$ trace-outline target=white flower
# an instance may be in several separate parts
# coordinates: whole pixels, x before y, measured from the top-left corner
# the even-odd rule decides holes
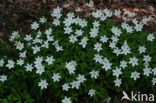
[[[147,37],[148,42],[149,41],[153,41],[155,38],[153,34],[149,34]]]
[[[40,46],[39,48],[36,44],[33,48],[32,46],[33,52],[35,54],[40,51]]]
[[[82,45],[83,48],[85,48],[87,44],[87,42],[86,41],[82,41],[78,44]]]
[[[131,53],[131,49],[127,46],[123,48],[122,47],[122,52],[121,53],[125,55],[130,54]]]
[[[92,8],[94,6],[94,2],[92,1],[91,1],[85,5],[89,6],[88,7]]]
[[[121,25],[122,29],[126,29],[128,26],[129,25],[125,22],[124,21]]]
[[[49,40],[45,41],[44,42],[41,46],[42,47],[49,48],[49,44],[48,41]]]
[[[91,29],[90,33],[89,31],[90,37],[95,38],[97,35],[98,37],[98,28],[94,27],[95,28]]]
[[[144,26],[140,23],[141,24],[136,24],[136,26],[134,27],[136,31],[142,31],[143,27]]]
[[[98,43],[94,44],[94,50],[97,50],[95,51],[100,52],[102,49],[102,44],[97,42]]]
[[[152,80],[152,84],[155,85],[156,83],[156,78],[153,78]]]
[[[89,37],[84,37],[80,40],[82,41],[78,44],[81,45],[82,45],[83,48],[85,48],[87,44],[88,38]]]
[[[39,65],[37,65],[36,68],[37,68],[36,73],[40,75],[44,72],[45,72],[45,68],[44,70],[45,67],[41,64]]]
[[[43,61],[43,57],[37,56],[39,57],[35,58],[35,63],[34,61],[35,64],[40,63]]]
[[[33,40],[33,44],[38,44],[36,43],[42,44],[42,41],[44,40],[36,38]]]
[[[116,16],[120,16],[121,12],[120,10],[115,10],[114,15]]]
[[[132,66],[138,65],[138,59],[135,57],[131,58],[130,57],[130,62],[128,63],[132,64]]]
[[[143,61],[148,62],[150,62],[152,58],[153,57],[151,57],[148,55],[144,55]]]
[[[149,65],[149,62],[145,62],[144,65],[146,67],[150,66]]]
[[[19,57],[24,58],[26,57],[26,52],[28,51],[23,51],[25,52],[19,53]]]
[[[41,17],[39,22],[43,24],[44,23],[48,20],[43,16],[42,19]]]
[[[141,23],[145,25],[147,25],[148,19],[149,18],[145,18],[143,19],[142,19]],[[145,1],[147,0],[143,0]]]
[[[123,69],[127,67],[127,62],[123,60],[124,61],[120,61],[120,67],[124,68]]]
[[[3,74],[4,75],[0,75],[0,81],[4,82],[5,81],[7,80],[7,76]]]
[[[23,39],[27,41],[33,40],[32,39],[31,35],[26,34],[25,36],[27,36]]]
[[[102,14],[100,19],[101,21],[105,21],[107,18],[107,16],[103,14]]]
[[[71,64],[71,62],[65,64],[67,65],[65,66],[68,70],[70,74],[76,73],[74,71],[76,70],[75,65]]]
[[[4,60],[2,58],[0,61],[0,66],[1,68],[4,64]]]
[[[73,21],[72,17],[70,18],[64,18],[66,19],[62,22],[66,25],[65,26],[69,27],[72,23]]]
[[[70,83],[66,83],[62,85],[62,87],[64,91],[68,91],[70,87],[69,84]]]
[[[140,78],[140,73],[135,71],[136,72],[132,72],[131,74],[131,78],[133,78],[135,80],[139,78]]]
[[[21,66],[24,64],[24,60],[20,58],[21,59],[17,60],[17,64]]]
[[[117,36],[112,36],[111,38],[113,42],[118,42],[118,40],[119,40]]]
[[[139,46],[139,52],[140,54],[145,53],[146,49],[145,46]]]
[[[108,69],[112,69],[111,68],[112,63],[108,62],[104,63],[103,64],[102,68],[104,68],[107,72]]]
[[[74,81],[69,84],[71,84],[71,88],[74,88],[79,89],[80,83],[79,81]]]
[[[121,79],[117,78],[116,79],[115,81],[114,79],[115,86],[120,87],[121,83],[122,85]]]
[[[77,36],[82,36],[84,31],[83,32],[80,28],[80,30],[76,30],[75,34],[77,34]]]
[[[33,24],[31,24],[31,29],[37,30],[39,28],[39,24],[37,22],[33,22]]]
[[[95,90],[94,89],[90,89],[88,95],[90,95],[92,97],[94,94],[95,96]]]
[[[67,34],[71,34],[69,33],[73,32],[72,28],[68,26],[64,28],[65,32],[63,33]]]
[[[34,67],[38,68],[39,67],[43,64],[42,63],[36,60],[35,62],[34,60],[34,65],[35,63]]]
[[[36,37],[37,38],[41,37],[41,33],[42,35],[41,31],[38,31]]]
[[[156,68],[155,68],[152,70],[154,75],[156,75]]]
[[[31,46],[32,44],[32,42],[28,42],[27,45],[27,46]]]
[[[83,10],[80,8],[76,8],[75,11],[77,12],[81,12]]]
[[[18,37],[19,36],[19,32],[17,31],[13,31],[12,34],[14,37]]]
[[[58,81],[60,81],[58,80],[62,77],[58,74],[60,73],[53,73],[52,79],[55,81],[53,82]]]
[[[80,20],[80,23],[79,24],[81,27],[82,28],[86,26],[87,26],[87,22],[84,18],[84,20]]]
[[[31,72],[33,68],[32,64],[28,64],[28,62],[26,66],[24,66],[26,69],[26,71],[30,71]]]
[[[58,19],[62,16],[61,12],[61,8],[59,7],[58,7],[54,9],[52,14],[51,15],[52,17],[56,17]]]
[[[54,19],[53,22],[54,25],[56,26],[60,25],[60,20],[58,19]]]
[[[136,25],[138,24],[138,22],[136,18],[131,21]]]
[[[62,101],[62,103],[72,103],[70,98],[65,97]]]
[[[102,56],[98,55],[100,54],[95,54],[93,60],[96,62],[101,62],[102,60]]]
[[[38,83],[38,86],[42,87],[40,88],[42,89],[47,88],[48,84],[45,78],[44,80],[40,79],[42,80]]]
[[[12,39],[16,39],[20,37],[19,33],[17,32],[19,31],[13,31],[12,34]]]
[[[68,19],[69,17],[70,19],[75,17],[73,12],[68,12],[67,15]]]
[[[105,13],[107,17],[112,17],[113,13],[109,11],[106,11]]]
[[[14,68],[15,64],[14,66],[15,62],[12,60],[8,60],[8,64],[5,66],[8,67],[10,69]]]
[[[63,51],[63,47],[61,46],[55,46],[57,52],[58,51]]]
[[[74,44],[78,39],[77,40],[77,36],[71,35],[70,37],[69,35],[70,42]]]
[[[73,61],[73,59],[70,63],[71,65],[76,66],[77,66],[77,65],[76,61]]]
[[[151,16],[150,15],[147,19],[147,21],[150,21],[151,20]]]
[[[122,32],[121,29],[118,28],[113,26],[111,30],[114,35],[118,37],[118,35],[119,37]]]
[[[92,78],[98,79],[97,78],[99,75],[99,71],[92,70],[89,74],[91,75],[91,79]]]
[[[144,70],[143,68],[144,74],[144,75],[149,76],[149,74],[152,74],[151,68],[145,68]]]
[[[113,75],[117,77],[118,79],[119,75],[121,75],[122,74],[121,69],[122,68],[117,68],[117,66],[115,70],[113,70]]]
[[[125,22],[130,21],[130,19],[124,16],[123,15],[122,20]]]
[[[110,42],[109,45],[110,48],[112,49],[116,48],[116,43],[114,42]]]
[[[118,56],[120,53],[121,55],[121,50],[117,47],[113,50],[113,54],[114,53]]]
[[[80,20],[79,16],[75,18],[74,21],[74,22],[76,25],[80,23],[81,19]]]
[[[56,60],[52,57],[54,56],[48,57],[48,55],[45,61],[49,64],[47,65],[54,64],[52,63]]]
[[[128,26],[126,27],[127,33],[133,33],[134,30],[132,26]]]
[[[41,37],[41,33],[42,35],[41,31],[38,30],[36,37],[37,38]]]
[[[106,12],[109,12],[108,8],[105,8],[102,12],[106,14]]]
[[[48,35],[47,37],[48,41],[54,41],[54,36],[50,36]]]
[[[109,40],[108,39],[105,35],[100,37],[100,41],[103,43],[105,43]]]
[[[122,50],[122,54],[126,55],[131,53],[131,50],[128,45],[126,40],[125,39],[124,43],[121,48]]]
[[[112,65],[111,64],[108,59],[108,58],[104,57],[106,58],[102,59],[101,65],[102,63],[103,65],[108,63],[108,64]]]
[[[85,79],[84,75],[78,74],[78,77],[76,78],[80,83],[84,83],[85,80],[86,82],[86,77]]]
[[[52,32],[52,28],[50,27],[49,29],[45,30],[44,34],[45,33],[48,37]]]
[[[55,42],[54,40],[54,43],[52,45],[56,46],[54,47],[59,46],[58,41],[57,39]]]
[[[24,47],[24,43],[18,42],[15,43],[16,49],[17,49],[21,51]]]
[[[100,25],[99,21],[98,20],[97,22],[96,19],[93,23],[94,29],[96,27],[97,29]]]
[[[13,35],[12,35],[9,37],[9,41],[14,42],[14,38],[15,39]]]

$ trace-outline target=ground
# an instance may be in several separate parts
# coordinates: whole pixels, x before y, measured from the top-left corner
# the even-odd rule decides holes
[[[122,16],[117,19],[115,18],[111,18],[110,20],[116,23],[120,23],[121,21],[121,17],[125,16],[129,18],[136,18],[140,20],[144,17],[152,16],[152,20],[148,23],[150,24],[145,27],[144,31],[151,33],[156,32],[156,0],[149,0],[138,2],[141,0],[94,0],[89,2],[93,2],[94,6],[89,8],[85,5],[90,1],[84,0],[3,0],[1,1],[0,2],[0,42],[2,43],[6,43],[6,39],[13,29],[14,30],[18,30],[21,34],[30,31],[29,27],[32,22],[39,19],[39,17],[44,16],[48,18],[48,19],[52,19],[51,18],[50,14],[53,9],[54,8],[58,6],[62,7],[64,14],[69,11],[71,10],[75,10],[77,8],[81,8],[83,12],[75,14],[77,15],[81,15],[81,17],[87,18],[91,18],[88,14],[88,13],[97,9],[103,9],[107,8],[110,10],[114,11],[115,9],[119,9],[123,11]],[[114,97],[120,100],[120,96],[119,96]]]

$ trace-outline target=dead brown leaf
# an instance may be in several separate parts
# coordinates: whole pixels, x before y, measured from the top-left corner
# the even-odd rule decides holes
[[[124,15],[128,18],[132,18],[137,15],[136,14],[135,12],[132,12],[126,9],[123,9],[124,13],[122,14]]]
[[[153,8],[155,7],[149,6],[149,10],[151,14],[154,14],[155,9]]]
[[[140,11],[140,9],[136,8],[132,9],[136,12]]]
[[[63,8],[67,8],[71,5],[69,4],[63,4],[62,6]]]

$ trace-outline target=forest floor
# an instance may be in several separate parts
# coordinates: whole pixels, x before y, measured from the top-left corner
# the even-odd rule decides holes
[[[156,32],[156,3],[151,0],[142,1],[138,0],[112,0],[105,0],[110,2],[103,2],[103,0],[90,1],[93,5],[92,7],[88,7],[87,4],[87,0],[39,0],[4,0],[0,1],[0,35],[5,34],[9,34],[9,30],[14,30],[18,29],[20,33],[21,32],[25,32],[22,30],[27,30],[29,26],[28,26],[32,21],[37,20],[39,19],[39,15],[44,15],[48,17],[46,18],[50,18],[50,12],[59,5],[62,9],[63,13],[67,13],[68,11],[78,9],[76,8],[80,8],[83,10],[80,12],[75,14],[85,18],[91,18],[88,14],[89,12],[94,11],[97,9],[103,9],[107,8],[111,11],[114,11],[115,9],[119,9],[123,11],[121,16],[117,19],[115,18],[111,18],[110,20],[116,23],[118,23],[122,22],[122,17],[133,18],[135,18],[139,20],[143,19],[145,17],[151,16],[152,18],[148,25],[144,27],[144,31],[151,33]]]
[[[151,16],[152,18],[148,25],[144,27],[144,31],[149,33],[153,33],[156,32],[156,3],[150,1],[153,1],[151,0],[146,0],[146,2],[137,2],[141,0],[129,0],[124,1],[114,0],[110,0],[110,2],[104,3],[99,0],[95,0],[97,2],[91,1],[94,5],[92,7],[88,7],[87,5],[87,1],[83,0],[13,0],[1,0],[0,2],[0,43],[5,43],[4,38],[5,38],[9,37],[8,36],[13,30],[17,30],[21,33],[25,33],[30,29],[30,25],[33,21],[38,20],[41,16],[45,16],[49,19],[51,18],[50,14],[55,7],[59,6],[62,8],[63,14],[67,13],[68,11],[78,9],[76,8],[81,8],[82,10],[81,12],[74,14],[85,18],[89,18],[91,17],[87,14],[90,12],[94,11],[98,9],[103,9],[107,8],[112,11],[116,9],[121,9],[119,10],[123,11],[121,16],[117,19],[112,17],[110,21],[117,23],[121,23],[122,21],[121,17],[133,18],[137,18],[135,19],[141,20],[145,17]],[[119,100],[120,96],[116,96],[115,98]],[[1,38],[3,36],[5,37]]]

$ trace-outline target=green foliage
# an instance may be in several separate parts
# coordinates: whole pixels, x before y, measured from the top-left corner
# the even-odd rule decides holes
[[[111,39],[112,34],[111,29],[113,26],[121,28],[121,25],[115,24],[109,21],[100,21],[99,33],[96,38],[89,38],[86,48],[82,48],[79,44],[79,42],[75,42],[75,44],[69,43],[69,35],[65,34],[63,30],[64,26],[66,26],[62,22],[65,19],[61,20],[61,26],[56,26],[52,25],[52,34],[54,37],[54,41],[59,40],[59,45],[63,45],[63,51],[57,52],[53,44],[49,42],[49,49],[41,48],[41,50],[35,54],[33,53],[32,46],[36,46],[32,42],[29,47],[28,42],[24,41],[24,37],[21,36],[20,41],[26,44],[22,51],[27,51],[27,55],[25,59],[24,66],[19,66],[15,64],[16,68],[10,69],[6,68],[5,66],[0,69],[0,74],[7,74],[7,81],[0,83],[0,102],[3,103],[15,103],[13,102],[20,103],[59,103],[66,96],[71,97],[71,100],[75,103],[87,103],[91,102],[98,103],[102,101],[109,96],[121,94],[123,90],[128,92],[133,91],[139,91],[145,93],[149,91],[155,93],[155,87],[151,83],[151,79],[154,77],[151,74],[148,78],[142,75],[140,80],[134,81],[130,76],[132,71],[136,70],[142,73],[142,69],[144,68],[142,58],[143,60],[143,56],[139,54],[138,49],[139,45],[147,47],[148,53],[144,53],[151,55],[153,59],[150,64],[151,67],[156,67],[155,62],[156,64],[156,54],[155,56],[156,45],[155,47],[156,39],[152,42],[147,42],[146,38],[147,38],[148,34],[144,32],[136,32],[136,31],[131,34],[127,33],[126,30],[122,29],[122,33],[119,39],[118,46],[120,46],[124,43],[125,39],[128,43],[128,44],[132,51],[132,53],[125,56],[120,55],[118,56],[115,55],[110,48],[108,42],[102,45],[102,50],[100,53],[102,56],[107,58],[113,63],[112,68],[113,70],[117,65],[119,68],[119,61],[124,60],[128,61],[130,57],[136,56],[139,60],[138,66],[134,67],[129,64],[127,68],[122,70],[123,74],[121,75],[122,83],[121,87],[115,87],[114,84],[115,77],[112,74],[111,70],[106,71],[102,69],[101,64],[97,63],[93,60],[94,55],[98,53],[94,50],[94,44],[99,41],[100,37],[105,35]],[[46,59],[46,56],[54,56],[55,60],[53,64],[49,66],[45,61],[43,64],[45,67],[45,71],[42,75],[36,74],[36,69],[31,72],[27,72],[25,67],[27,63],[33,63],[38,56],[40,56]],[[76,79],[78,74],[84,74],[87,79],[86,82],[81,85],[79,89],[69,89],[69,91],[62,91],[62,84],[71,82]],[[66,63],[71,61],[73,60],[77,62],[76,70],[74,74],[70,74],[65,67]],[[96,20],[94,19],[88,21],[87,19],[88,25],[81,29],[84,31],[83,36],[89,36],[90,29],[92,28],[92,23]],[[49,84],[47,88],[42,90],[38,87],[38,83],[39,83],[41,79],[46,79]],[[100,71],[100,74],[97,79],[91,79],[89,72],[94,69]],[[41,39],[45,41],[46,37],[43,31],[49,29],[49,26],[45,23],[40,27],[45,29],[41,31]],[[54,82],[51,78],[53,73],[60,73],[61,78],[59,82]],[[92,88],[96,90],[94,97],[88,97],[88,91]],[[73,33],[77,30],[75,29],[80,29],[80,27],[72,23]],[[32,30],[32,36],[34,40],[37,35],[37,30]],[[20,58],[17,56],[12,56],[11,59],[16,60]],[[15,49],[17,48],[12,47],[18,53],[22,52]],[[5,57],[3,59],[7,62],[9,58]],[[84,37],[78,37],[78,40],[80,40]],[[5,55],[1,55],[2,58]],[[41,44],[36,44],[39,46]],[[1,50],[5,51],[3,48]]]

